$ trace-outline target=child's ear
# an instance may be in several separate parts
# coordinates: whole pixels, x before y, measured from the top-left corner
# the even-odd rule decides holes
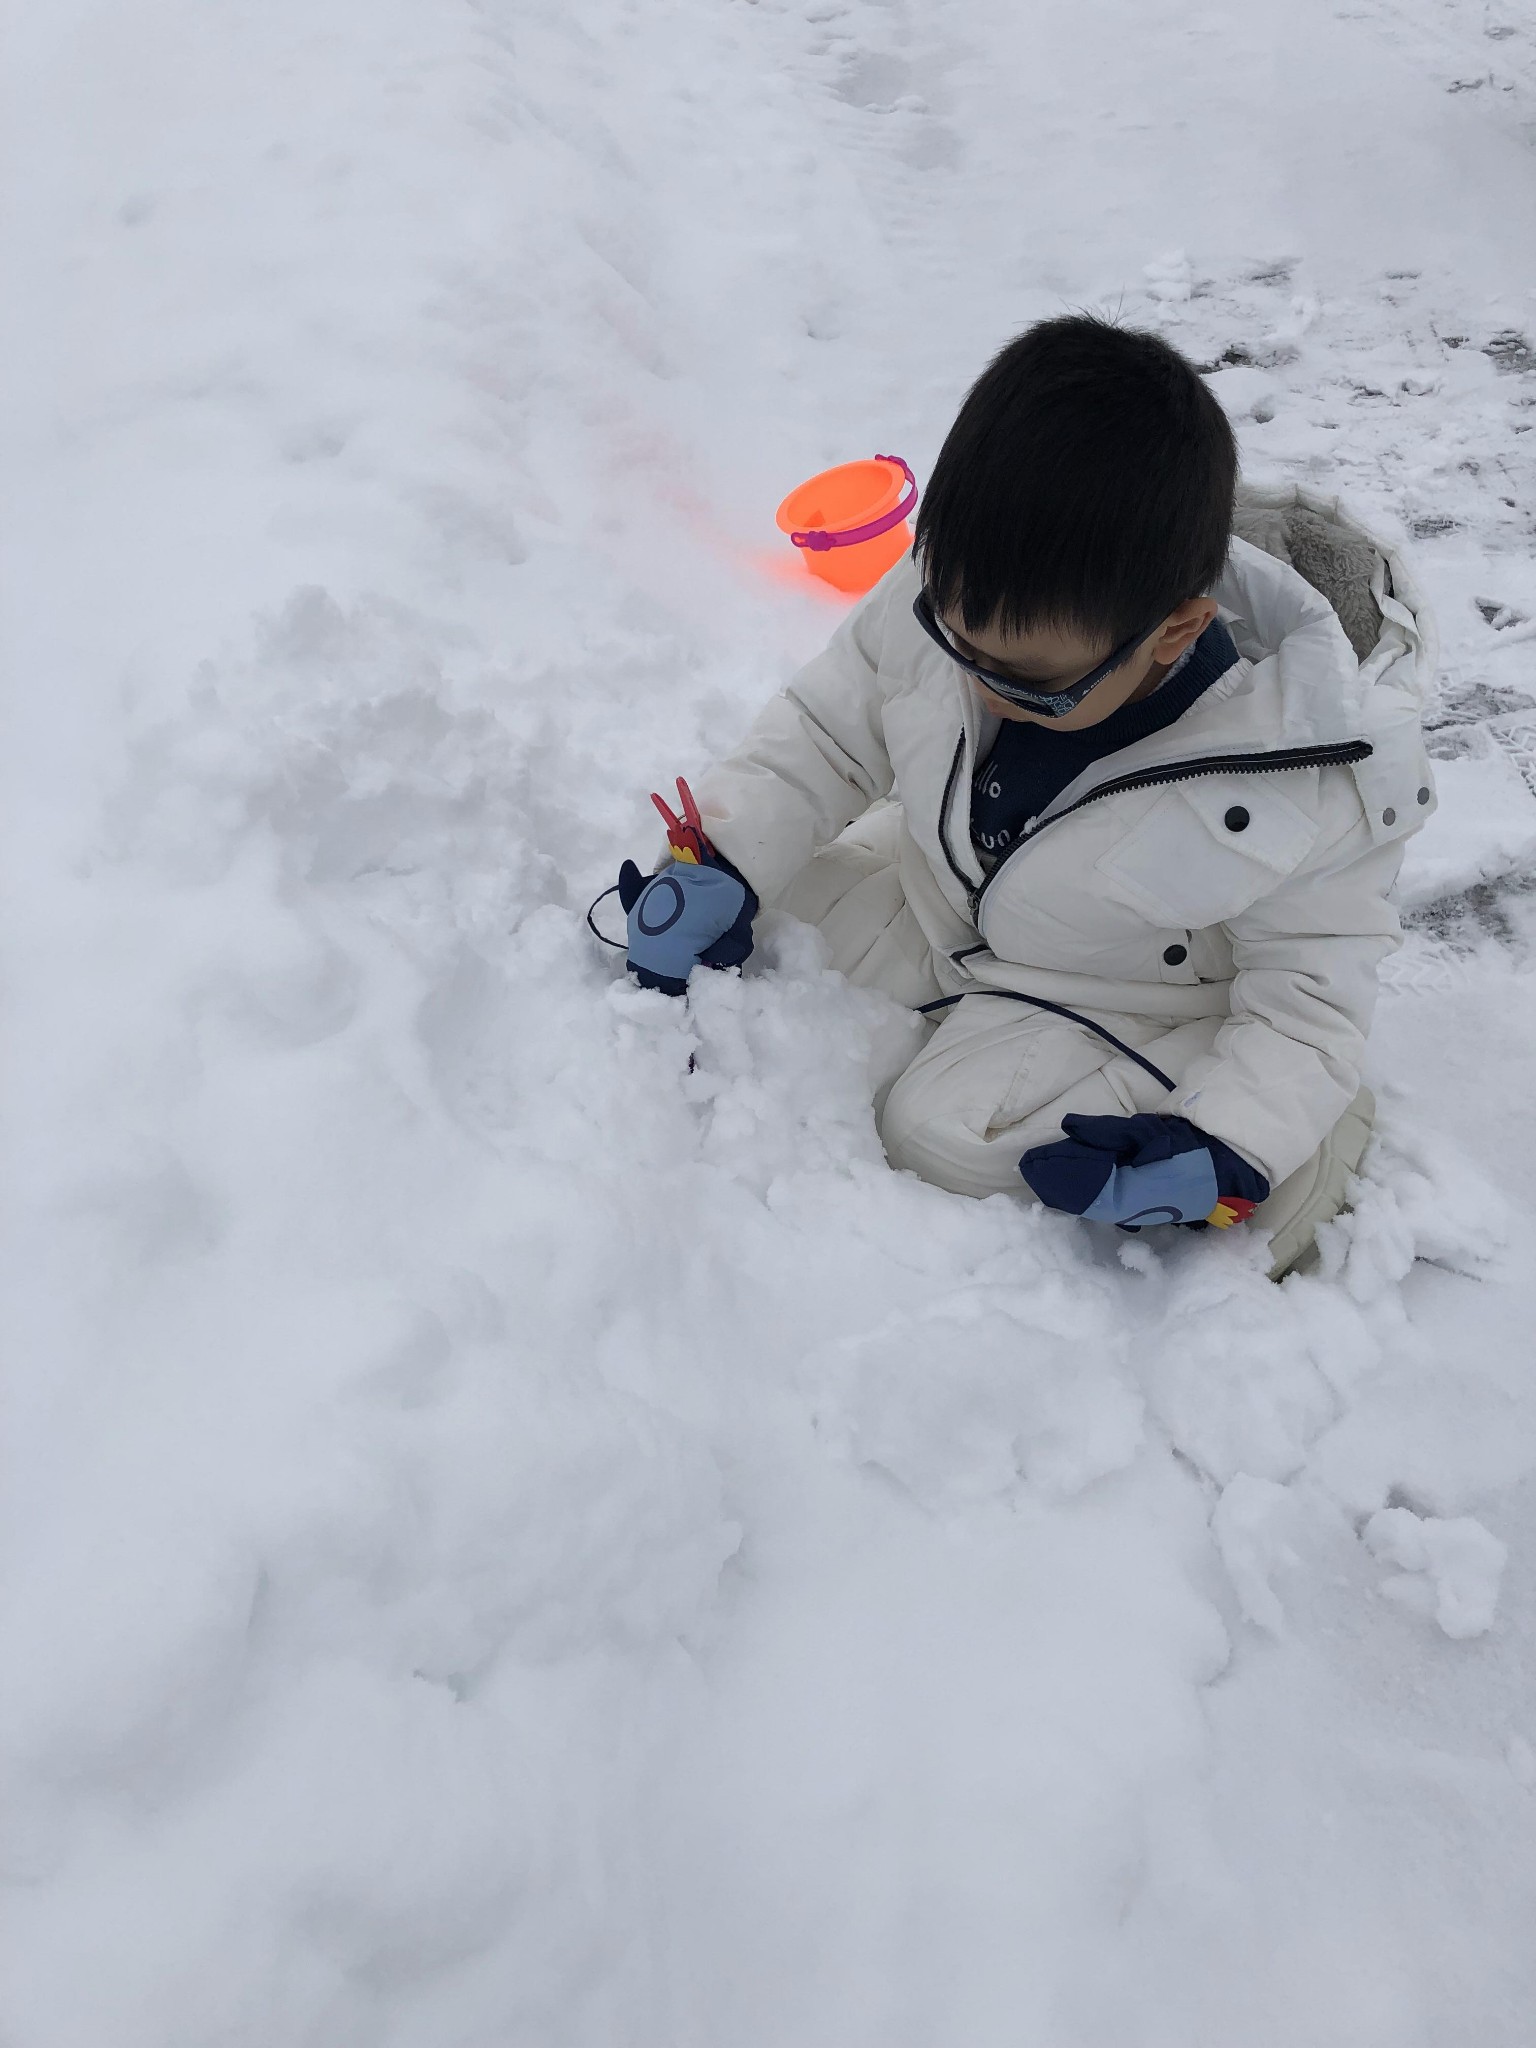
[[[1199,598],[1186,601],[1169,614],[1154,645],[1154,659],[1160,663],[1171,663],[1204,632],[1217,616],[1219,607],[1214,599]]]

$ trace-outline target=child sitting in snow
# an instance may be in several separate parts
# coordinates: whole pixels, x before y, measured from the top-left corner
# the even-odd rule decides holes
[[[915,544],[701,785],[702,816],[716,858],[622,877],[632,969],[653,985],[680,989],[694,964],[734,965],[751,950],[751,917],[765,904],[820,926],[843,973],[943,1019],[886,1096],[879,1127],[891,1163],[965,1195],[1032,1194],[1051,1207],[1122,1225],[1251,1221],[1267,1234],[1277,1277],[1309,1252],[1317,1226],[1340,1208],[1370,1131],[1374,1103],[1359,1074],[1380,962],[1400,940],[1390,893],[1406,839],[1434,804],[1418,717],[1434,654],[1425,608],[1402,561],[1326,499],[1300,488],[1238,493],[1236,447],[1225,415],[1192,366],[1161,338],[1074,316],[1038,324],[1002,351],[969,394],[941,450],[918,515]]]

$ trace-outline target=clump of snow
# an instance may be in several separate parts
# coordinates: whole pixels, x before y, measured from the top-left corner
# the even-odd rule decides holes
[[[1336,1277],[1355,1301],[1390,1305],[1418,1259],[1477,1278],[1501,1268],[1515,1225],[1508,1198],[1456,1136],[1429,1128],[1402,1089],[1385,1088],[1379,1101],[1374,1135],[1351,1206],[1319,1234],[1323,1269]]]
[[[1074,1274],[1042,1262],[1028,1278],[981,1288],[878,1325],[858,1338],[843,1339],[831,1358],[812,1362],[816,1379],[835,1390],[827,1401],[822,1426],[858,1460],[890,1473],[924,1503],[937,1509],[1011,1492],[1018,1484],[1063,1498],[1132,1463],[1142,1441],[1142,1405],[1123,1372],[1126,1338],[1106,1294],[1074,1284]]]
[[[1214,370],[1207,378],[1208,385],[1232,419],[1238,421],[1249,418],[1265,425],[1274,418],[1280,387],[1273,376],[1261,369],[1243,365]]]
[[[1285,1487],[1276,1482],[1239,1472],[1225,1485],[1213,1513],[1211,1527],[1218,1552],[1245,1618],[1275,1637],[1284,1633],[1284,1611],[1272,1581],[1277,1568],[1301,1561],[1278,1531],[1292,1500]]]
[[[1187,252],[1182,249],[1173,249],[1155,258],[1142,268],[1148,294],[1152,300],[1165,304],[1178,304],[1189,300],[1193,287],[1193,267]]]
[[[1371,1516],[1365,1527],[1365,1541],[1377,1560],[1400,1567],[1401,1573],[1382,1582],[1384,1595],[1434,1618],[1445,1634],[1457,1640],[1481,1635],[1491,1627],[1496,1615],[1500,1580],[1508,1558],[1507,1547],[1471,1517],[1420,1517],[1407,1508],[1386,1508]]]

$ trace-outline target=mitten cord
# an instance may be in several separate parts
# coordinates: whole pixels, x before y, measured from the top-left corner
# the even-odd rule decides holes
[[[600,893],[589,906],[586,915],[586,922],[593,935],[604,944],[616,950],[627,951],[627,942],[608,938],[597,926],[594,919],[594,913],[599,904],[609,897],[619,893],[619,884],[615,883]]]
[[[1107,1042],[1145,1071],[1171,1093],[1176,1092],[1178,1084],[1152,1062],[1108,1030],[1087,1017],[1067,1007],[1039,997],[1010,990],[988,988],[974,992],[1022,1002],[1063,1017],[1078,1024]],[[964,1000],[962,995],[954,995],[916,1007],[917,1014],[931,1014]]]

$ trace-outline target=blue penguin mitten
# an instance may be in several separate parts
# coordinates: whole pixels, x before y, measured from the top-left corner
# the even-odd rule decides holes
[[[735,869],[711,851],[703,860],[675,859],[648,878],[629,860],[621,868],[617,890],[627,918],[628,940],[627,966],[641,985],[672,995],[685,994],[689,975],[697,964],[722,969],[742,964],[753,949],[752,924],[759,907],[755,892]]]

